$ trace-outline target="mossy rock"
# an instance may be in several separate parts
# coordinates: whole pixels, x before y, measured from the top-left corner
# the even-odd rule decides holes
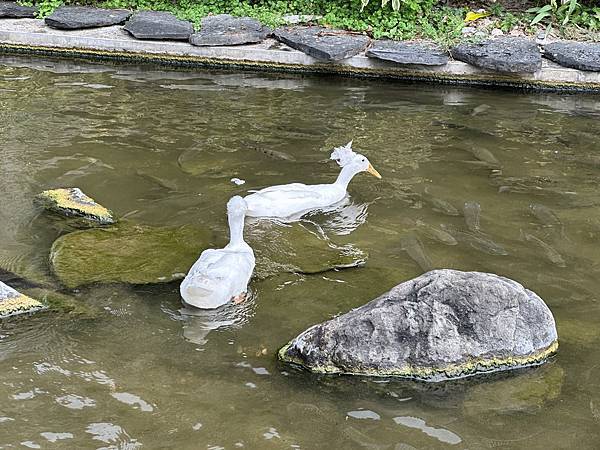
[[[114,224],[116,220],[112,212],[86,195],[78,188],[59,188],[61,189],[46,190],[36,196],[36,201],[47,209],[54,212],[67,217],[76,218],[79,223],[87,225],[107,225]]]
[[[84,301],[68,295],[53,291],[41,288],[32,288],[24,290],[25,294],[40,301],[51,311],[68,314],[82,318],[91,319],[97,317],[99,313],[98,309],[85,303]]]
[[[265,220],[261,220],[249,225],[246,232],[246,239],[248,243],[254,250],[256,257],[255,278],[263,278],[284,272],[311,274],[320,273],[336,269],[341,269],[360,266],[364,264],[367,258],[367,254],[351,245],[339,246],[305,227],[301,223],[282,224]]]
[[[53,243],[50,255],[50,263],[55,274],[62,284],[69,288],[94,283],[120,282],[134,284],[144,284],[169,282],[183,277],[202,251],[211,245],[212,233],[204,228],[193,226],[171,227],[155,227],[124,222],[116,226],[107,228],[97,228],[72,232],[59,238]]]

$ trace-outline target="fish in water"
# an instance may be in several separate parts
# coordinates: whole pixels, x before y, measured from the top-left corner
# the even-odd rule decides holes
[[[558,251],[556,250],[550,245],[533,235],[526,233],[522,233],[523,237],[529,242],[533,242],[543,249],[546,258],[554,264],[560,267],[566,267],[566,263]]]
[[[268,157],[273,159],[289,161],[295,161],[296,159],[292,156],[286,153],[256,145],[249,145],[248,147],[258,152],[263,154]]]
[[[463,232],[446,225],[442,224],[442,228],[454,236],[458,241],[467,245],[475,249],[494,256],[505,256],[509,254],[504,247],[481,234],[476,234]]]
[[[469,148],[465,149],[470,153],[478,160],[489,164],[493,166],[499,166],[500,164],[499,160],[493,155],[491,151],[490,151],[485,148],[478,146],[474,145]]]
[[[423,233],[429,237],[442,243],[448,245],[457,245],[457,241],[452,235],[445,231],[438,228],[432,226],[418,219],[415,223]]]
[[[529,206],[531,212],[544,226],[553,227],[557,228],[562,229],[562,223],[555,213],[549,208],[541,204],[537,203],[534,203]]]
[[[479,114],[483,113],[492,108],[491,107],[491,106],[486,104],[482,104],[472,109],[471,116],[475,116]]]
[[[431,197],[430,202],[432,205],[434,210],[452,216],[459,216],[460,212],[452,204],[447,201],[440,198],[435,197]]]
[[[402,237],[400,241],[403,250],[407,252],[410,257],[425,271],[430,271],[433,267],[430,259],[426,254],[423,246],[421,242],[415,234],[410,233]]]
[[[476,233],[480,231],[480,217],[481,207],[479,203],[475,202],[466,202],[463,207],[463,211],[466,224],[469,230]]]

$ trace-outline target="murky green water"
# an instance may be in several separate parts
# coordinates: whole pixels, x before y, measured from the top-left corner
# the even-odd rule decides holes
[[[140,67],[91,65],[3,57],[0,63],[0,267],[41,283],[54,283],[46,265],[51,242],[69,229],[37,210],[31,198],[42,189],[76,185],[118,214],[148,225],[200,224],[214,231],[222,245],[226,237],[225,202],[230,196],[272,184],[299,181],[314,183],[333,181],[339,169],[327,160],[331,148],[352,139],[384,177],[381,181],[361,174],[350,184],[350,201],[339,210],[310,217],[334,243],[353,245],[371,254],[365,267],[310,276],[282,274],[251,283],[252,300],[239,307],[190,316],[182,312],[176,283],[154,286],[96,285],[70,293],[97,311],[93,319],[46,313],[0,324],[0,448],[215,448],[396,449],[425,448],[597,448],[600,442],[600,290],[598,241],[600,237],[600,98],[589,96],[537,95],[341,79],[163,71]],[[420,274],[425,265],[494,272],[514,278],[543,296],[556,316],[561,344],[559,355],[544,367],[491,379],[430,386],[410,382],[317,377],[277,364],[275,354],[280,346],[308,326],[362,304],[400,282]],[[481,233],[491,242],[475,240],[462,215],[453,215],[446,201],[461,212],[465,201],[481,204]],[[427,255],[416,262],[402,247],[416,234]],[[459,241],[457,245],[442,244],[427,226],[449,230]],[[534,203],[550,208],[559,220],[534,216],[529,207]],[[230,183],[232,176],[247,180],[242,187]],[[296,243],[273,242],[283,250]],[[551,255],[556,250],[564,264]]]

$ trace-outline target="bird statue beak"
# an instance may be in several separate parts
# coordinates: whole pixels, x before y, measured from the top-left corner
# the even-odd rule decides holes
[[[367,173],[368,172],[374,176],[379,179],[383,178],[382,177],[376,169],[370,164],[369,165],[367,169]]]

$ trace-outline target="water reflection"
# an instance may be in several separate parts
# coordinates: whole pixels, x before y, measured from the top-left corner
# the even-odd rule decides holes
[[[228,304],[213,310],[204,310],[186,306],[178,310],[180,316],[179,320],[183,323],[183,335],[186,340],[202,347],[208,342],[208,336],[212,331],[221,330],[230,330],[241,327],[249,321],[254,314],[255,305],[257,300],[254,293],[251,289],[247,294],[245,300],[240,304]]]

